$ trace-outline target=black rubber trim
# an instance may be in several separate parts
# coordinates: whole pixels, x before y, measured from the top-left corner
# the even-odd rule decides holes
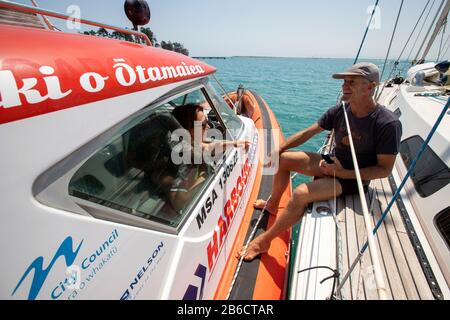
[[[425,253],[412,223],[409,217],[408,213],[401,197],[399,196],[396,200],[397,205],[401,216],[405,226],[410,240],[412,244],[418,259],[433,295],[437,300],[443,300],[442,292],[438,284],[435,276],[430,266],[429,262]],[[393,194],[397,191],[397,186],[394,179],[391,174],[388,179],[392,190]]]
[[[243,262],[240,269],[229,298],[231,300],[252,300],[258,271],[260,263],[260,256],[249,262]],[[263,128],[268,130],[272,129],[272,126],[269,113],[261,97],[249,89],[248,91],[253,94],[260,108],[263,122]],[[258,199],[266,199],[270,196],[272,187],[272,175],[263,175],[258,195]],[[261,213],[261,210],[255,210],[253,212],[250,225],[244,243],[246,243]],[[269,214],[264,214],[257,228],[255,237],[265,231],[267,227],[269,218]],[[271,141],[271,134],[266,134],[265,149],[266,154],[270,154],[273,146],[273,141]]]

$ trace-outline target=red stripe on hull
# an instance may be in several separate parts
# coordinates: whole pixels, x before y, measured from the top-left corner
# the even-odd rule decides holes
[[[0,41],[2,48],[0,52],[0,123],[4,123],[57,111],[89,103],[199,77],[203,77],[215,72],[214,68],[202,62],[180,54],[165,50],[122,41],[89,36],[28,28],[2,25],[0,29]]]

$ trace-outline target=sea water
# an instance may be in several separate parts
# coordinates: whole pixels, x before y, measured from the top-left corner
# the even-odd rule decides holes
[[[326,110],[336,104],[341,89],[342,81],[333,79],[331,74],[343,71],[353,64],[353,59],[292,58],[233,57],[229,57],[225,59],[199,58],[205,62],[217,68],[216,76],[227,92],[236,90],[239,84],[243,84],[246,89],[251,89],[262,97],[268,104],[273,111],[278,120],[286,138],[314,124]],[[323,132],[295,149],[316,152],[321,147],[327,132]],[[298,174],[294,179],[294,185],[311,180]],[[359,60],[375,63],[382,69],[383,60]]]

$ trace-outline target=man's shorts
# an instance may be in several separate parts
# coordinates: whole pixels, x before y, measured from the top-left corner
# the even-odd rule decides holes
[[[357,180],[355,179],[348,179],[336,178],[339,182],[341,184],[342,190],[342,195],[347,195],[356,194],[358,193],[358,189]],[[367,193],[368,189],[368,185],[369,181],[363,181],[363,188],[365,193]]]

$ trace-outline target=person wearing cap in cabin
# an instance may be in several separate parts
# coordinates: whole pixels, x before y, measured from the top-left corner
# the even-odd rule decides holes
[[[259,199],[253,204],[256,209],[264,209],[273,214],[277,214],[280,199],[290,181],[290,172],[294,171],[309,176],[317,177],[313,181],[299,185],[293,192],[292,197],[283,211],[278,215],[274,224],[266,231],[250,242],[247,248],[243,247],[236,254],[236,258],[242,258],[246,261],[251,261],[260,254],[268,251],[272,239],[299,221],[308,205],[312,202],[331,199],[336,196],[358,193],[358,188],[351,153],[348,134],[344,116],[343,104],[339,103],[324,113],[317,122],[308,128],[300,131],[287,139],[272,156],[279,156],[279,168],[273,179],[272,194],[268,201]],[[399,148],[402,131],[401,124],[395,114],[376,102],[374,98],[375,91],[379,83],[379,70],[377,66],[371,63],[357,63],[344,72],[333,74],[333,78],[343,80],[342,89],[342,101],[344,101],[359,167],[365,191],[371,179],[387,177],[391,173]],[[331,157],[334,163],[326,163],[320,154],[311,152],[289,150],[307,142],[310,138],[325,130],[334,130],[335,140],[335,155]]]

